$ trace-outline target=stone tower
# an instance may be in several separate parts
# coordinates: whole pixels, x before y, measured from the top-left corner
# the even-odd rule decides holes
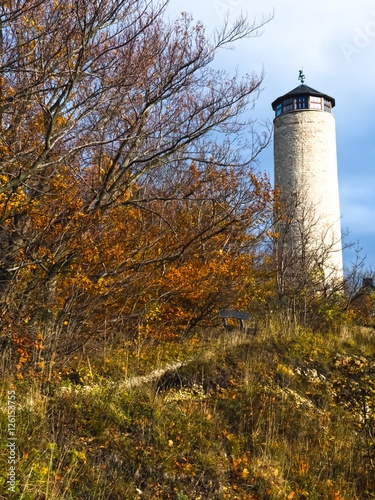
[[[282,250],[297,253],[301,259],[306,258],[306,252],[315,253],[326,281],[342,279],[343,271],[339,196],[336,149],[335,119],[332,113],[335,102],[333,98],[304,84],[304,77],[300,72],[301,85],[275,100],[272,105],[275,112],[274,127],[274,155],[275,187],[280,190],[281,209],[287,215],[280,218],[279,227],[283,233],[278,243],[279,255]]]

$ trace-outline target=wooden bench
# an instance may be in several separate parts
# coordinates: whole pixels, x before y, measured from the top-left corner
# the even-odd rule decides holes
[[[228,324],[227,320],[230,319],[234,319],[239,320],[240,325],[240,329],[241,331],[245,329],[245,326],[244,321],[250,319],[250,315],[247,313],[243,311],[231,310],[223,309],[219,311],[219,315],[222,320],[225,328],[228,329]]]

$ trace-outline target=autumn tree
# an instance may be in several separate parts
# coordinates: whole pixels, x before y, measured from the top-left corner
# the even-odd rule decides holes
[[[203,26],[186,13],[170,23],[164,16],[168,1],[136,0],[74,0],[59,2],[52,0],[9,0],[0,6],[0,311],[3,343],[17,346],[23,362],[50,359],[73,352],[90,339],[109,331],[120,331],[143,323],[155,298],[172,296],[167,284],[173,282],[171,273],[188,258],[207,264],[215,252],[233,252],[241,259],[247,245],[262,233],[270,196],[268,183],[257,178],[254,161],[269,139],[268,130],[259,130],[243,113],[255,104],[263,75],[231,76],[210,66],[218,50],[244,37],[255,36],[264,22],[249,24],[243,17],[230,25],[228,21],[209,38]]]
[[[250,282],[254,277],[255,261],[259,259],[265,228],[270,221],[271,191],[267,177],[262,179],[232,167],[225,169],[214,164],[203,165],[193,164],[189,166],[179,163],[163,183],[154,178],[152,183],[160,185],[148,186],[155,195],[155,201],[148,201],[146,210],[153,212],[147,217],[148,223],[153,219],[156,228],[154,232],[155,244],[149,241],[149,247],[156,257],[147,261],[154,269],[154,293],[149,295],[147,309],[151,308],[153,317],[158,310],[157,318],[152,319],[155,326],[157,319],[163,332],[178,325],[186,330],[207,319],[219,307],[233,305],[249,307],[245,298]],[[180,193],[179,200],[175,195],[177,186]],[[149,226],[147,233],[151,233]]]

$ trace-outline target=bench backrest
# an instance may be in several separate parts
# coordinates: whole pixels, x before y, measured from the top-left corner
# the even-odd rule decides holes
[[[229,310],[223,309],[219,311],[219,314],[220,318],[225,319],[231,318],[234,319],[245,320],[249,320],[250,316],[247,312],[234,310]]]

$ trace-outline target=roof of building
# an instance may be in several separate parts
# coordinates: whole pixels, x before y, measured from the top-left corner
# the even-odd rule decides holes
[[[278,98],[272,103],[272,108],[275,110],[277,104],[288,98],[297,97],[303,95],[308,95],[313,96],[322,97],[328,100],[332,103],[332,107],[336,106],[335,105],[335,99],[308,86],[304,84],[302,84],[297,87],[289,92]]]

